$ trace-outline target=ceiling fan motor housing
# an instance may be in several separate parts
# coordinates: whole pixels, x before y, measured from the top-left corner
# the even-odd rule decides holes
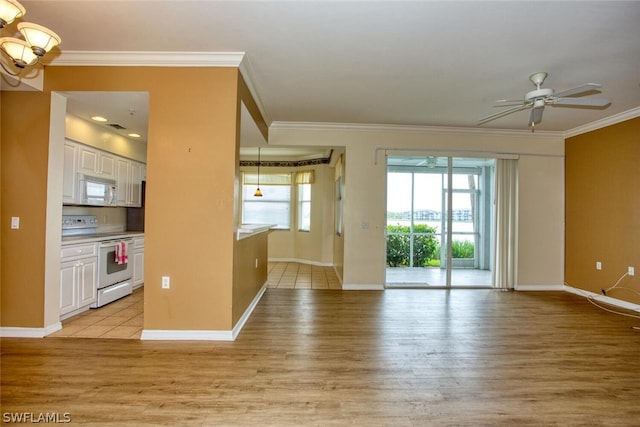
[[[538,89],[528,92],[525,96],[525,102],[532,100],[544,99],[544,98],[549,96],[553,94],[555,90],[548,88],[540,88],[542,89]]]

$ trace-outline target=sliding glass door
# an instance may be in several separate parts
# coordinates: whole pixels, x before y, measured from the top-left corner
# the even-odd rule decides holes
[[[387,164],[387,287],[409,286],[414,287],[491,286],[492,210],[491,195],[493,187],[494,159],[427,156],[388,156]]]

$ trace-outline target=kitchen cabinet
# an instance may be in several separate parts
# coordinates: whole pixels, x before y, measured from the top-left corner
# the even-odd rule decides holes
[[[142,182],[144,179],[146,168],[146,166],[142,163],[131,161],[130,166],[130,170],[127,195],[127,206],[134,207],[141,207],[142,186]]]
[[[64,146],[64,159],[63,182],[63,203],[68,204],[76,203],[78,196],[78,182],[76,177],[78,169],[77,161],[78,157],[77,154],[79,149],[79,145],[70,141],[65,141]]]
[[[119,206],[126,206],[128,201],[128,190],[130,183],[130,177],[131,161],[125,158],[116,158],[116,183],[118,187],[116,205]]]
[[[116,173],[116,157],[110,153],[106,152],[84,145],[79,145],[78,158],[78,168],[80,173],[92,175],[98,175],[104,178],[108,178],[115,179]]]
[[[146,175],[146,164],[136,161],[72,141],[66,140],[64,148],[63,193],[63,204],[71,205],[80,203],[80,198],[78,180],[78,173],[109,179],[114,179],[118,187],[116,205],[122,207],[141,207],[142,193],[142,183]]]
[[[133,248],[132,252],[133,262],[133,290],[143,286],[144,282],[144,237],[137,237],[133,239]]]
[[[116,157],[116,182],[118,186],[117,201],[117,206],[134,207],[141,207],[141,193],[142,181],[144,177],[146,166],[142,163],[119,157]]]
[[[61,320],[72,316],[88,309],[90,305],[96,301],[97,291],[97,280],[98,262],[97,258],[98,250],[97,243],[85,244],[63,246],[61,253],[60,294],[60,312]]]

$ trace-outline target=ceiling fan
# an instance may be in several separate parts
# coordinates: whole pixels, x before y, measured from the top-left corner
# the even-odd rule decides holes
[[[531,108],[531,112],[528,125],[532,127],[541,122],[543,110],[546,105],[556,106],[557,105],[568,107],[604,107],[610,104],[611,100],[602,98],[575,98],[572,96],[584,96],[587,92],[598,91],[602,86],[599,84],[593,83],[589,83],[570,89],[561,91],[556,93],[553,89],[541,87],[548,74],[545,72],[539,72],[531,75],[529,79],[534,85],[537,88],[525,94],[524,99],[520,100],[497,100],[495,106],[515,106],[513,107],[491,115],[479,120],[478,124],[480,125],[516,112]]]

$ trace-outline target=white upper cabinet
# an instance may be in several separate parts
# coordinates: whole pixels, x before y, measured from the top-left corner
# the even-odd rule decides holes
[[[78,167],[80,173],[91,175],[97,175],[106,178],[111,178],[115,179],[116,171],[116,167],[115,156],[110,153],[104,152],[89,146],[85,146],[80,144],[78,154]]]
[[[117,206],[126,206],[128,201],[128,190],[130,183],[130,175],[131,161],[127,159],[123,158],[116,158],[116,183],[118,187],[117,192]]]
[[[135,161],[131,161],[129,179],[127,202],[127,206],[140,207],[141,205],[142,181],[144,180],[145,170],[146,168],[144,164]]]
[[[78,144],[69,141],[65,141],[64,146],[64,160],[63,183],[63,204],[72,204],[76,202],[78,198],[78,182],[76,178],[76,172],[78,169],[77,162]]]
[[[78,187],[78,174],[84,174],[116,180],[117,188],[116,206],[129,207],[141,207],[141,196],[142,182],[145,178],[146,168],[145,164],[82,144],[66,140],[64,148],[63,195],[63,204],[78,204],[80,197]]]

